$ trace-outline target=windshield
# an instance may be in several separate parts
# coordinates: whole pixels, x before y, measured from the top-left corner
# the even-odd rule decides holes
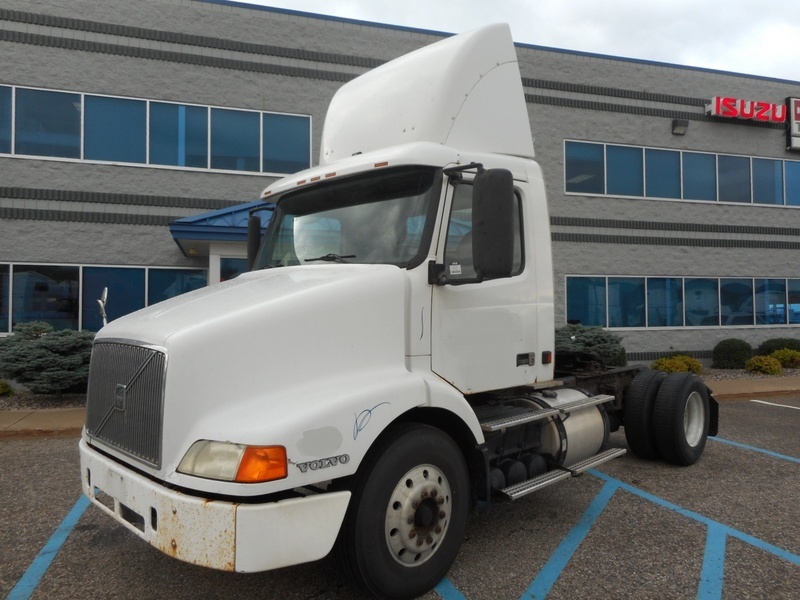
[[[419,265],[428,253],[441,181],[440,171],[428,168],[406,168],[399,170],[383,170],[302,189],[280,200],[267,232],[257,268],[265,268],[313,263],[319,261],[371,264],[390,264],[409,268]]]

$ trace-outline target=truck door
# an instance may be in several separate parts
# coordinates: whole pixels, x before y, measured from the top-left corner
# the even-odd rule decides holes
[[[525,268],[526,260],[522,233],[523,217],[519,192],[514,193],[514,257],[511,277],[480,280],[473,261],[473,187],[471,181],[461,181],[451,186],[449,193],[449,217],[444,223],[440,238],[444,240],[444,247],[438,249],[438,258],[444,266],[444,276],[432,289],[432,370],[464,393],[472,393],[536,382],[535,358],[537,353],[538,325],[535,276]]]

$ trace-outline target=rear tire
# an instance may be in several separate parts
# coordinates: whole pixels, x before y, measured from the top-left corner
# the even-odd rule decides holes
[[[355,584],[373,597],[396,600],[414,598],[432,589],[442,580],[453,563],[464,538],[470,499],[468,471],[460,449],[450,437],[436,428],[419,424],[400,424],[391,431],[368,456],[362,466],[336,547],[337,557]]]
[[[648,370],[638,373],[626,392],[623,416],[624,430],[627,442],[631,451],[642,459],[654,460],[660,457],[655,438],[653,424],[653,415],[655,402],[659,390],[667,375],[664,371]]]
[[[663,381],[656,398],[653,416],[653,424],[656,443],[659,452],[664,460],[670,463],[685,466],[694,464],[701,456],[704,450],[708,435],[710,419],[710,412],[707,388],[700,378],[690,373],[672,373]]]

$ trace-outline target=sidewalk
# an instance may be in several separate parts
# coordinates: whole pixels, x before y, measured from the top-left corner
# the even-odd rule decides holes
[[[86,408],[67,408],[63,409],[29,410],[0,410],[0,439],[11,437],[46,436],[73,437],[79,436],[85,420]]]
[[[0,438],[39,436],[78,437],[85,421],[86,408],[73,408],[71,409],[22,410],[0,410]],[[707,382],[717,400],[731,400],[753,397],[796,393],[800,394],[800,377],[774,377],[772,378],[740,379]]]

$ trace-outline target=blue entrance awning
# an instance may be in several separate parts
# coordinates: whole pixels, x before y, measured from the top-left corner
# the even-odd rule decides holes
[[[195,257],[208,256],[210,244],[214,242],[230,242],[246,244],[249,218],[253,212],[262,218],[262,234],[271,217],[274,205],[259,200],[243,204],[233,206],[210,212],[183,218],[170,223],[169,228],[175,242],[180,248],[184,255]],[[263,210],[254,210],[259,208]]]

